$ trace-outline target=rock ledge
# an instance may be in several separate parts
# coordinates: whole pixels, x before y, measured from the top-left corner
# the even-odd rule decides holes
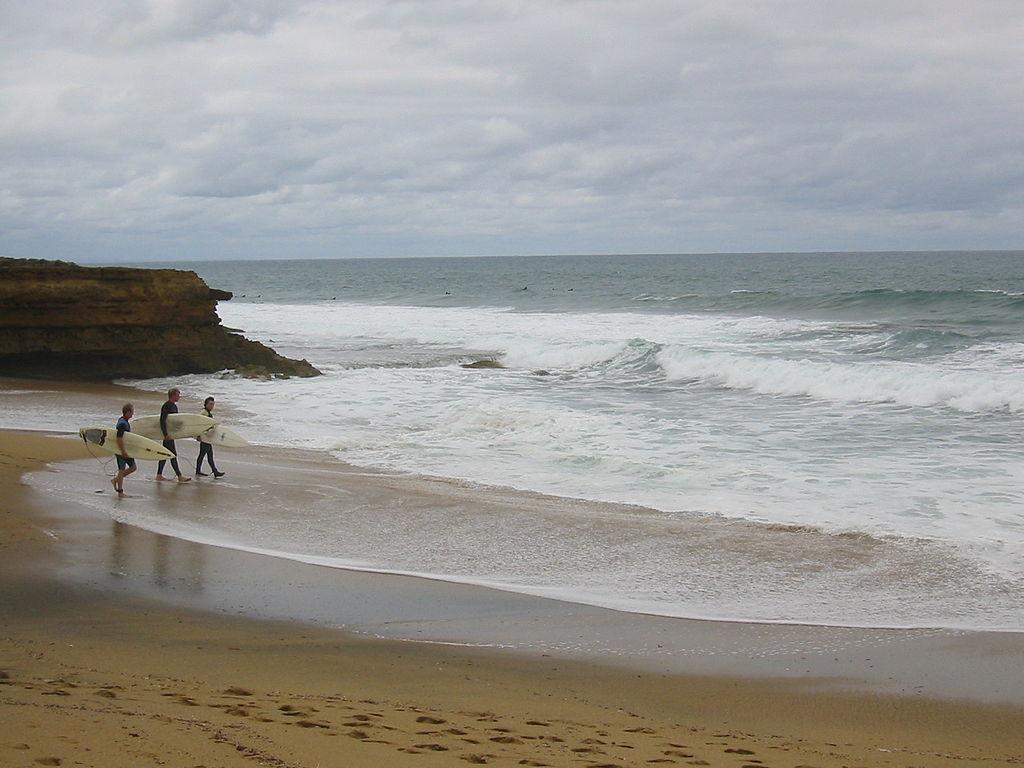
[[[215,310],[218,301],[231,299],[232,293],[211,288],[193,271],[115,267],[84,267],[69,262],[0,258],[0,372],[2,376],[102,381],[120,378],[151,378],[193,373],[209,373],[229,369],[251,376],[313,376],[321,373],[307,361],[285,358],[266,346],[223,327]]]

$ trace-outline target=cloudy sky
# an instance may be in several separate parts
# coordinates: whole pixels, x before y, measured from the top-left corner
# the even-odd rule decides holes
[[[1024,4],[1018,0],[765,1],[627,0],[297,2],[292,0],[129,0],[122,1],[4,0],[0,4],[0,254],[94,261],[239,258],[894,249],[1021,248],[1024,240]]]

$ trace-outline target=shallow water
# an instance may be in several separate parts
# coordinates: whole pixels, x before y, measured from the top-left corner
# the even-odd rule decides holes
[[[1024,628],[1024,442],[1024,255],[944,253],[286,262],[191,265],[213,286],[235,291],[237,298],[218,307],[224,323],[320,367],[323,378],[265,382],[218,375],[140,382],[149,389],[181,386],[197,411],[204,396],[215,395],[227,424],[256,442],[326,450],[351,464],[623,505],[606,514],[568,503],[553,514],[397,509],[391,517],[340,511],[330,502],[277,517],[258,509],[245,521],[193,521],[235,544],[371,567],[423,573],[667,615],[859,625]],[[31,420],[46,427],[68,417],[37,414]],[[463,368],[479,360],[495,361],[501,368]]]

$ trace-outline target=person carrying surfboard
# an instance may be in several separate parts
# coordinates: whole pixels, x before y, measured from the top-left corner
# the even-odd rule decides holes
[[[122,406],[122,416],[116,421],[116,441],[119,452],[116,456],[118,471],[115,477],[110,480],[119,497],[124,495],[123,481],[125,477],[135,472],[137,468],[135,459],[128,456],[124,443],[124,434],[131,431],[130,420],[134,414],[133,404],[129,402]]]
[[[188,482],[192,478],[183,476],[180,470],[177,460],[174,440],[168,435],[167,416],[178,413],[177,402],[180,398],[180,389],[171,387],[168,391],[168,398],[161,408],[160,419],[160,427],[163,437],[163,446],[176,456],[169,460],[179,482]],[[158,464],[156,480],[166,480],[163,476],[163,470],[167,460],[160,460]]]
[[[203,459],[206,457],[210,467],[215,478],[219,478],[225,474],[217,469],[214,462],[213,447],[211,443],[203,441],[200,437],[196,437],[200,444],[200,449],[196,464],[195,476],[200,477],[207,476],[201,470]],[[213,410],[216,400],[212,397],[207,397],[204,402],[202,415],[213,419]]]

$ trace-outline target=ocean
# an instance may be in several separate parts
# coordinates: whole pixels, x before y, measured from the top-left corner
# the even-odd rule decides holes
[[[864,626],[1024,630],[1024,252],[726,254],[220,262],[161,265],[194,270],[210,285],[236,294],[217,308],[224,324],[291,356],[306,358],[325,373],[313,379],[251,380],[224,373],[131,383],[155,390],[178,385],[197,407],[208,394],[232,414],[229,426],[258,443],[319,450],[348,463],[398,473],[448,478],[462,487],[495,486],[554,497],[545,514],[412,519],[399,507],[365,514],[336,510],[254,510],[244,525],[209,514],[189,521],[191,533],[202,540],[336,565],[432,576],[633,611],[694,618]],[[230,472],[230,452],[218,456]]]

